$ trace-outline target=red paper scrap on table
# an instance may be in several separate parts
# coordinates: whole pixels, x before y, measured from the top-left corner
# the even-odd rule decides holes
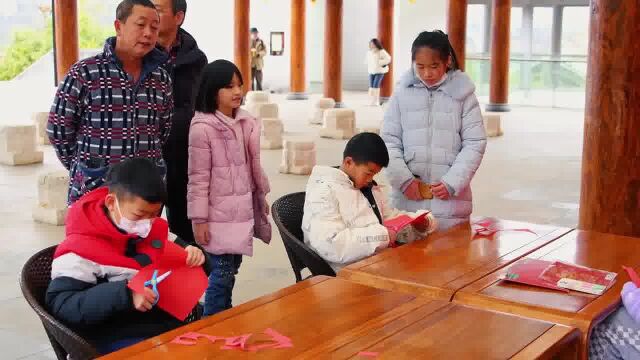
[[[256,345],[247,346],[247,343],[253,334],[251,333],[239,336],[225,337],[215,336],[192,332],[187,333],[180,335],[171,341],[172,344],[187,345],[187,346],[196,345],[198,338],[205,338],[214,343],[219,340],[224,340],[225,344],[219,349],[226,350],[237,350],[255,352],[264,349],[273,349],[292,348],[293,346],[291,339],[268,327],[263,333],[270,337],[271,343],[267,343]]]
[[[530,229],[526,228],[506,229],[502,229],[496,228],[496,221],[489,219],[485,220],[479,221],[472,224],[472,225],[476,226],[475,230],[475,235],[482,236],[491,236],[498,232],[510,231],[521,232],[527,232],[536,235],[538,234]]]
[[[636,286],[640,288],[640,278],[634,269],[630,267],[624,266],[622,266],[629,276],[631,280]]]
[[[540,276],[553,262],[541,260],[525,258],[520,260],[510,267],[509,268],[503,278],[503,280],[525,284],[560,291],[567,292],[569,291],[556,285],[556,283],[550,282],[540,278]]]
[[[152,278],[153,272],[157,269],[159,274],[163,274],[169,271],[173,271],[170,275],[157,285],[159,296],[157,306],[169,314],[182,321],[189,315],[198,302],[208,285],[208,279],[202,267],[188,267],[186,264],[187,253],[182,249],[177,247],[170,246],[165,248],[165,252],[160,259],[157,264],[152,264],[140,269],[136,275],[129,281],[128,286],[131,290],[137,293],[144,293],[144,283]]]
[[[409,225],[418,223],[426,218],[429,213],[426,212],[414,218],[412,218],[405,214],[399,216],[385,221],[384,224],[385,227],[389,228],[397,233],[404,228]]]

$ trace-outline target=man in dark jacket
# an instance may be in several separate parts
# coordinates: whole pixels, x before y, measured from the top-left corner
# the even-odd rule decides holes
[[[183,240],[191,244],[195,243],[192,227],[187,215],[186,199],[188,178],[188,138],[190,123],[194,113],[194,101],[199,84],[200,74],[207,61],[205,54],[199,49],[195,40],[190,34],[181,28],[184,20],[187,7],[186,0],[152,0],[160,15],[160,27],[158,43],[170,56],[166,68],[172,77],[173,85],[174,103],[172,129],[168,140],[163,147],[163,153],[167,166],[167,188],[168,192],[167,215],[171,232],[177,235]]]

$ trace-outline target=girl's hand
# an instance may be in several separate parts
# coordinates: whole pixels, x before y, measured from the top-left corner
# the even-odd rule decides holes
[[[414,201],[418,201],[423,200],[419,187],[420,182],[417,180],[412,180],[411,184],[405,189],[404,194],[407,199]]]
[[[435,197],[436,196],[438,199],[443,200],[447,200],[450,198],[450,194],[445,184],[441,182],[432,185],[431,190]]]
[[[209,241],[208,223],[204,222],[206,223],[195,224],[194,235],[196,242],[201,245],[207,245]]]
[[[189,245],[184,249],[187,253],[187,258],[186,262],[187,266],[191,267],[195,267],[200,266],[205,263],[205,258],[203,253],[202,250],[194,246]]]

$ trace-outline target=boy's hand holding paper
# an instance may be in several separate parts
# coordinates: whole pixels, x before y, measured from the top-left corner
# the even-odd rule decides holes
[[[148,280],[152,278],[155,271],[162,275],[171,270],[171,275],[167,277],[161,282],[157,284],[158,298],[157,306],[171,315],[182,321],[184,320],[196,305],[198,301],[206,289],[208,284],[208,279],[201,267],[191,267],[187,266],[187,253],[184,249],[176,247],[166,247],[165,252],[162,257],[158,262],[145,267],[139,270],[137,274],[129,281],[128,286],[135,294],[144,294],[145,301],[140,305],[144,306],[147,300],[153,300],[146,294],[151,290],[144,285]]]

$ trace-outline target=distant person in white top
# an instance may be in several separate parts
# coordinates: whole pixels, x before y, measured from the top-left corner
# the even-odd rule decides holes
[[[374,38],[369,42],[369,50],[367,54],[367,62],[369,78],[369,94],[372,106],[376,106],[380,105],[380,87],[385,74],[388,73],[391,61],[391,57],[387,51],[383,47],[381,43],[378,39]]]

